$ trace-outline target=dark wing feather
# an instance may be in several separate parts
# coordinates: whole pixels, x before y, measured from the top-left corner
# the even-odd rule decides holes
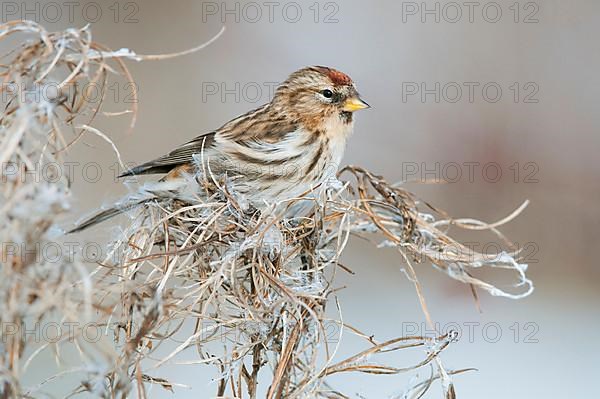
[[[122,174],[118,177],[124,177],[133,175],[148,174],[167,173],[176,167],[193,161],[193,154],[198,154],[202,152],[202,148],[206,149],[213,145],[215,132],[211,132],[199,136],[163,156],[156,159],[137,166]]]
[[[193,154],[200,154],[204,145],[205,149],[213,146],[216,134],[240,144],[265,141],[270,142],[275,142],[282,139],[284,135],[297,129],[298,121],[292,120],[282,111],[271,111],[268,103],[230,121],[217,130],[197,137],[185,144],[172,151],[166,155],[135,167],[119,176],[120,177],[143,174],[167,173],[179,166],[193,162]]]

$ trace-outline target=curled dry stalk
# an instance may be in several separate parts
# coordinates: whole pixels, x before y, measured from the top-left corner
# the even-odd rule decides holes
[[[140,56],[126,49],[114,52],[92,40],[89,27],[52,33],[33,21],[11,21],[0,25],[0,40],[3,50],[0,72],[2,105],[0,121],[0,398],[36,397],[44,393],[45,386],[69,374],[80,373],[86,376],[84,385],[93,389],[99,385],[93,379],[106,379],[105,366],[115,359],[115,350],[101,343],[91,347],[83,335],[82,326],[96,320],[95,312],[104,312],[97,305],[97,290],[92,276],[80,256],[67,251],[60,244],[61,231],[58,222],[70,209],[70,180],[63,163],[66,150],[75,144],[88,132],[110,141],[106,135],[91,126],[102,115],[131,116],[130,128],[135,124],[137,101],[135,86],[123,59],[156,59],[178,55],[154,56]],[[23,376],[43,351],[52,351],[59,364],[64,345],[74,346],[84,361],[77,367],[46,379],[36,386],[26,387],[22,385]],[[117,78],[132,82],[132,108],[116,112],[103,112],[109,82]],[[41,337],[39,328],[51,321],[74,327],[47,341]],[[105,360],[96,362],[94,358]]]
[[[22,333],[52,319],[64,322],[78,322],[92,319],[94,290],[92,279],[84,265],[79,259],[69,255],[55,257],[47,251],[60,235],[57,225],[58,218],[69,210],[70,195],[68,178],[57,166],[61,161],[64,150],[77,141],[84,132],[83,126],[91,124],[100,111],[99,103],[88,103],[79,88],[84,81],[104,89],[109,75],[116,69],[127,75],[124,65],[118,60],[112,68],[106,60],[89,56],[106,50],[92,41],[89,29],[50,33],[37,24],[29,21],[14,21],[0,25],[0,39],[3,43],[13,39],[17,43],[12,51],[4,54],[0,72],[3,109],[0,118],[0,163],[2,170],[2,181],[0,187],[0,317],[1,326],[0,361],[0,397],[7,398],[33,395],[30,391],[21,385],[21,378],[42,349],[51,349],[59,356],[59,348],[67,337],[59,336],[55,342],[41,343]],[[75,328],[71,337],[84,356],[89,353],[81,338],[81,330]],[[32,353],[31,348],[37,345],[41,347]],[[42,169],[45,177],[40,178]]]
[[[332,375],[347,372],[370,374],[396,374],[430,366],[431,377],[412,386],[404,397],[421,398],[434,381],[439,379],[447,398],[455,397],[451,376],[468,370],[444,370],[439,354],[456,338],[453,333],[432,337],[400,337],[381,342],[344,322],[334,286],[336,273],[349,270],[338,262],[351,235],[369,236],[398,251],[417,290],[427,319],[431,321],[414,267],[426,261],[453,278],[493,294],[519,299],[533,290],[515,251],[492,257],[472,251],[452,238],[449,227],[492,231],[504,240],[497,227],[515,216],[522,208],[500,223],[489,224],[469,219],[453,219],[408,192],[361,167],[346,166],[328,185],[319,198],[295,198],[257,210],[236,189],[236,176],[213,177],[209,161],[198,155],[198,174],[185,176],[180,180],[146,184],[111,208],[129,215],[129,221],[109,248],[107,259],[90,268],[75,257],[61,262],[60,267],[4,248],[0,284],[0,322],[18,325],[54,318],[81,321],[82,316],[107,330],[114,329],[114,338],[89,345],[78,329],[74,340],[62,339],[52,344],[58,361],[61,347],[74,344],[82,357],[82,366],[69,371],[83,375],[72,393],[89,392],[100,397],[148,397],[150,388],[177,390],[179,385],[160,376],[162,367],[213,365],[218,373],[215,386],[216,397],[254,398],[349,397],[331,387],[327,380]],[[24,100],[17,92],[11,91],[0,121],[0,160],[17,166],[3,171],[0,212],[0,233],[4,242],[32,245],[54,239],[58,215],[68,210],[69,181],[63,176],[50,182],[27,180],[27,171],[60,160],[65,150],[87,133],[111,140],[93,126],[94,118],[101,113],[102,101],[91,104],[75,86],[93,81],[103,87],[116,76],[133,81],[122,60],[160,59],[185,53],[157,56],[140,56],[129,50],[112,51],[92,41],[89,27],[50,34],[34,22],[18,21],[0,26],[0,39],[17,34],[28,36],[10,55],[10,63],[2,67],[3,89],[23,87],[32,92],[51,83],[57,88],[54,96],[34,102]],[[0,355],[0,386],[2,397],[37,396],[60,376],[52,377],[33,387],[21,387],[21,375],[44,347],[24,360],[26,342],[21,336],[3,331]],[[341,361],[336,355],[341,339],[331,342],[328,332],[333,325],[340,336],[349,333],[364,339],[366,349]],[[517,284],[509,290],[475,277],[474,270],[486,268],[506,269],[517,277]],[[377,355],[411,349],[425,350],[422,361],[406,366],[383,364]],[[301,202],[312,202],[312,211],[301,217],[287,218],[284,210]],[[136,108],[109,115],[131,115],[135,123]],[[337,319],[326,315],[326,308],[334,305]]]

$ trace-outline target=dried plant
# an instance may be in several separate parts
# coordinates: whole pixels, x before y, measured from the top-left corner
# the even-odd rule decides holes
[[[63,152],[85,134],[95,134],[112,143],[107,136],[91,125],[100,113],[101,102],[90,104],[80,91],[63,89],[91,81],[105,87],[110,78],[117,75],[133,81],[122,60],[158,59],[187,53],[143,57],[129,50],[112,51],[92,41],[89,27],[50,34],[34,22],[18,21],[0,26],[0,40],[19,33],[27,36],[10,55],[10,64],[3,66],[3,92],[15,87],[34,91],[53,82],[56,95],[33,103],[10,91],[0,122],[0,162],[3,166],[0,213],[0,233],[3,244],[0,275],[0,322],[20,326],[53,318],[72,321],[89,320],[107,329],[116,327],[114,340],[87,343],[82,330],[29,352],[24,349],[30,344],[20,335],[3,329],[0,356],[0,397],[37,397],[58,375],[29,388],[22,386],[20,377],[41,351],[50,346],[59,361],[61,346],[74,345],[81,355],[81,367],[69,372],[83,374],[81,386],[74,387],[73,394],[88,392],[100,397],[148,397],[148,387],[155,385],[168,390],[178,389],[177,384],[160,377],[161,366],[201,364],[217,367],[216,397],[283,398],[307,397],[348,398],[328,385],[327,377],[337,373],[397,374],[430,366],[430,378],[414,384],[402,397],[421,398],[436,379],[440,381],[447,399],[455,396],[451,376],[468,370],[445,370],[439,354],[457,337],[454,332],[436,337],[399,337],[382,343],[343,321],[334,284],[336,273],[349,270],[338,261],[351,235],[366,236],[398,251],[420,300],[427,320],[432,324],[414,265],[428,262],[452,278],[493,295],[519,298],[529,294],[533,288],[515,251],[491,257],[471,250],[450,237],[450,227],[491,231],[512,247],[496,228],[516,216],[526,204],[502,221],[490,224],[471,219],[454,219],[415,197],[401,185],[394,185],[363,168],[348,166],[331,179],[321,198],[293,198],[260,210],[254,209],[235,188],[235,176],[214,177],[202,153],[197,156],[198,173],[173,180],[146,184],[101,214],[102,221],[122,212],[130,217],[116,241],[107,244],[108,256],[96,265],[85,265],[75,257],[51,264],[27,249],[56,239],[59,233],[57,216],[69,210],[69,181],[65,178],[41,181],[27,178],[29,171],[60,160]],[[342,341],[328,342],[326,330],[329,325],[364,339],[366,350],[341,360],[335,356]],[[376,355],[412,349],[421,348],[426,352],[419,363],[401,367],[383,364]],[[517,277],[511,291],[475,277],[474,270],[483,269],[506,269]],[[312,203],[310,214],[289,219],[282,210],[302,202]],[[339,315],[334,319],[326,314],[327,306]],[[131,115],[134,124],[136,109],[123,111]],[[194,360],[181,360],[192,353]]]

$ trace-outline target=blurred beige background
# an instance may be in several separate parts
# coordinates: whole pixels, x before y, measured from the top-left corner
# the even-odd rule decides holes
[[[494,221],[504,217],[528,198],[532,204],[502,231],[527,250],[536,291],[530,297],[517,301],[480,294],[483,313],[478,312],[468,288],[423,264],[417,268],[434,319],[443,327],[455,322],[464,329],[462,339],[443,354],[444,365],[450,368],[476,367],[478,371],[454,377],[458,398],[598,397],[597,372],[600,285],[597,256],[600,186],[600,74],[600,2],[595,0],[477,3],[471,11],[465,4],[444,2],[359,1],[275,2],[271,22],[264,2],[138,1],[134,2],[78,3],[72,22],[60,0],[63,16],[56,21],[43,2],[15,2],[19,12],[25,3],[50,30],[82,25],[92,19],[94,39],[113,48],[127,47],[146,55],[184,50],[210,39],[224,24],[228,29],[218,41],[199,53],[171,60],[129,64],[139,88],[139,120],[132,135],[125,135],[127,117],[104,119],[97,125],[114,139],[126,161],[137,162],[147,160],[268,100],[273,86],[299,67],[314,64],[333,66],[350,74],[372,109],[358,115],[355,134],[348,147],[345,163],[359,164],[385,175],[390,181],[423,178],[456,181],[448,184],[427,185],[412,183],[407,187],[455,216]],[[401,272],[402,262],[392,251],[381,251],[360,240],[352,240],[343,260],[357,275],[339,275],[340,299],[346,321],[382,340],[402,333],[424,321],[413,287]],[[72,161],[100,163],[104,174],[95,184],[75,176],[73,189],[78,214],[85,214],[127,192],[122,184],[113,180],[115,159],[107,144],[90,136],[69,155]],[[381,398],[402,392],[411,376],[350,375],[331,379],[335,387],[370,398]],[[193,390],[176,389],[176,398],[207,397],[214,392],[213,371],[196,366],[173,368],[167,376],[175,382],[194,384]],[[128,89],[121,84],[113,92],[112,110],[126,108]],[[153,397],[173,396],[155,388]],[[480,250],[492,238],[479,239]],[[427,397],[440,397],[436,387]],[[3,7],[3,20],[12,18]],[[456,86],[463,91],[458,100]],[[427,368],[419,376],[428,377]]]

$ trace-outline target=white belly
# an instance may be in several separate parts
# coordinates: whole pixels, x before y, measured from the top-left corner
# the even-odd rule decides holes
[[[265,206],[265,202],[271,204],[303,196],[313,197],[331,182],[336,180],[336,175],[341,163],[345,149],[347,139],[352,130],[352,124],[344,123],[336,114],[325,124],[324,128],[316,140],[309,145],[306,144],[314,133],[301,130],[287,134],[281,141],[274,143],[262,143],[258,142],[242,145],[229,141],[221,141],[217,138],[219,152],[227,157],[234,168],[227,168],[230,174],[234,172],[242,176],[237,187],[253,205],[260,208]],[[259,159],[265,163],[255,167],[260,172],[248,174],[246,169],[238,167],[244,163],[234,154],[241,154],[250,158]]]

